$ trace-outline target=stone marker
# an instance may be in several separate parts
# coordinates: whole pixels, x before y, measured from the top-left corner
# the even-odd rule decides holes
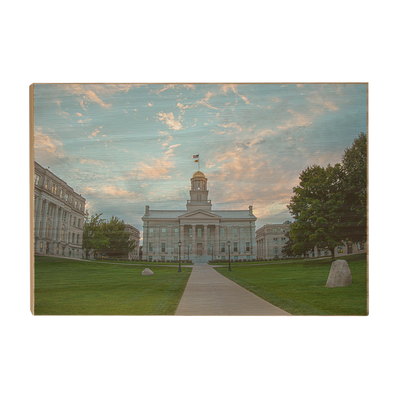
[[[350,269],[346,260],[335,260],[332,264],[329,276],[326,285],[328,287],[338,287],[350,285],[352,282],[352,278]]]
[[[141,274],[144,275],[154,275],[154,272],[149,269],[150,268],[145,268],[142,272]]]

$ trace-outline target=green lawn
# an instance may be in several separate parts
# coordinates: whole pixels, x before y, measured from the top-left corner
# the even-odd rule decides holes
[[[367,315],[367,269],[366,254],[350,256],[340,257],[347,260],[352,274],[352,284],[346,287],[326,288],[326,284],[332,263],[330,258],[321,260],[305,260],[279,263],[267,262],[263,264],[253,265],[249,263],[231,263],[232,271],[228,272],[228,266],[214,268],[223,275],[262,298],[294,315]]]
[[[189,278],[192,268],[182,268],[182,272],[178,273],[178,267],[170,267],[160,266],[156,263],[139,265],[125,264],[107,264],[103,262],[89,262],[51,257],[35,256],[35,315],[170,315],[174,314]],[[141,273],[144,268],[149,268],[155,273],[151,276],[142,276]]]

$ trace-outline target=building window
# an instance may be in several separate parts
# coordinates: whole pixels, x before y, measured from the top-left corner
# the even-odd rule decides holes
[[[338,253],[343,253],[343,246],[339,246],[338,249]]]
[[[189,236],[191,239],[192,235],[192,228],[189,228]]]
[[[246,258],[248,260],[250,260],[250,255],[247,255]]]
[[[51,193],[54,193],[54,190],[55,186],[56,185],[52,184]]]
[[[164,254],[165,252],[165,243],[161,243],[161,247],[163,248],[161,250]]]
[[[245,235],[248,236],[249,236],[250,232],[250,230],[247,226],[245,229]]]
[[[162,228],[162,237],[164,238],[166,235],[166,228]]]
[[[220,232],[221,238],[225,238],[225,228],[221,228]]]
[[[65,241],[65,230],[63,227],[61,230],[61,240],[64,241]]]
[[[60,193],[60,198],[63,198],[63,191],[61,188]]]
[[[202,238],[201,237],[202,231],[201,233],[202,229],[200,228],[199,227],[197,231],[198,233],[198,238]]]
[[[225,256],[221,256],[221,259],[224,260],[225,260]]]
[[[69,224],[70,226],[72,223],[72,215],[70,215]]]
[[[236,237],[237,237],[237,228],[233,228],[233,236]]]
[[[74,217],[73,222],[73,226],[76,226],[76,217]]]
[[[78,202],[76,200],[75,199],[74,206],[76,209],[77,207]]]
[[[232,250],[235,252],[239,251],[238,250],[238,243],[237,242],[233,244],[234,249]]]
[[[358,250],[364,250],[364,243],[358,243]]]
[[[80,219],[78,219],[78,225],[77,225],[79,229],[80,227]]]
[[[221,252],[225,252],[225,243],[221,243],[220,245],[221,249]]]
[[[175,237],[178,237],[179,235],[179,228],[175,227],[174,229]]]
[[[286,238],[281,238],[281,244],[285,244]]]
[[[192,245],[190,242],[189,247],[189,253],[192,253]]]
[[[285,229],[281,229],[281,233],[285,233]]]
[[[277,233],[277,229],[275,228],[273,228],[273,233]]]
[[[43,252],[43,242],[40,242],[40,252]]]
[[[45,189],[47,190],[49,186],[49,179],[46,179]]]
[[[178,257],[176,256],[174,256],[174,261],[178,261]]]
[[[70,243],[71,233],[70,231],[68,234],[68,243]]]
[[[75,239],[75,233],[73,233],[72,236],[72,243],[74,243]]]
[[[273,243],[276,244],[278,243],[278,238],[273,238]]]
[[[174,243],[174,253],[178,253],[178,243]]]
[[[152,262],[152,256],[149,256],[149,261]]]
[[[40,180],[40,176],[36,174],[35,175],[35,185],[39,185]]]
[[[274,247],[274,255],[277,256],[278,254],[278,248],[276,247]]]
[[[57,248],[56,253],[59,254],[59,247],[57,245]]]
[[[238,260],[238,256],[234,256],[234,260],[237,261]]]
[[[82,203],[79,203],[79,210],[83,209],[82,208]]]
[[[58,189],[57,185],[55,185],[54,193],[56,196],[57,192],[57,188]]]
[[[161,256],[161,261],[164,262],[165,262],[165,256]]]
[[[250,242],[246,242],[246,250],[247,252],[250,251]]]
[[[149,252],[153,252],[153,244],[151,241],[149,244]]]
[[[149,237],[153,237],[153,228],[151,228],[153,227],[149,228]]]
[[[69,194],[67,193],[66,192],[64,200],[67,201],[68,201],[69,197]]]
[[[65,221],[66,221],[66,215],[67,215],[66,211],[63,211],[62,214],[62,220]]]
[[[79,234],[77,234],[76,244],[80,245],[79,244]]]

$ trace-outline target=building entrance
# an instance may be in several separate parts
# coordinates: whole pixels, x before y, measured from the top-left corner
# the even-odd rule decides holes
[[[202,243],[197,243],[197,255],[202,255]]]

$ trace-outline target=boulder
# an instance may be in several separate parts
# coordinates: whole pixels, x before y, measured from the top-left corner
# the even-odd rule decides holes
[[[329,276],[326,285],[328,287],[338,287],[350,285],[352,282],[352,278],[350,269],[346,260],[335,260],[332,264]]]
[[[144,276],[147,275],[154,275],[154,272],[149,269],[150,268],[145,268],[142,272],[141,274]]]

